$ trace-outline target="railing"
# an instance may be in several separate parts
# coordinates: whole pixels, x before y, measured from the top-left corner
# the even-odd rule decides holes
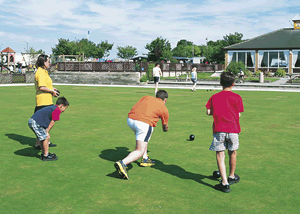
[[[0,84],[4,84],[19,83],[25,83],[30,81],[27,79],[27,75],[25,74],[0,74]]]
[[[109,72],[107,71],[114,72],[145,72],[148,70],[149,64],[155,64],[150,62],[93,62],[57,62],[57,70],[59,71],[92,72]],[[191,71],[192,67],[196,67],[198,72],[213,72],[217,71],[224,70],[224,65],[220,64],[203,64],[181,63],[160,63],[160,65],[162,72],[176,72]]]

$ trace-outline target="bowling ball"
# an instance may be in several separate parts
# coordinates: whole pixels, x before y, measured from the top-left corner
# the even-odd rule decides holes
[[[192,141],[196,138],[195,137],[192,133],[189,137],[190,141]]]

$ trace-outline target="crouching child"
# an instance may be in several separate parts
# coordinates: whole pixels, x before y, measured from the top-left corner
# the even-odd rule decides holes
[[[41,150],[42,148],[41,160],[46,161],[54,161],[58,159],[58,157],[53,153],[49,153],[49,145],[50,135],[49,133],[53,126],[54,126],[55,122],[60,120],[60,114],[66,110],[66,109],[69,105],[69,103],[65,97],[59,97],[57,100],[56,105],[51,105],[43,108],[35,112],[30,119],[29,118],[28,124],[30,128],[35,134],[37,138],[37,139],[41,141]]]

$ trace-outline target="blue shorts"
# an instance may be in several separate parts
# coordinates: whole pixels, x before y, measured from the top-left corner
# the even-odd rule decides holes
[[[31,117],[28,122],[28,125],[30,128],[35,134],[38,140],[43,141],[47,138],[48,134],[45,128],[36,123],[37,122],[33,119]]]
[[[197,80],[195,78],[191,78],[191,79],[193,83],[197,83]]]
[[[154,83],[159,82],[159,77],[154,77]]]

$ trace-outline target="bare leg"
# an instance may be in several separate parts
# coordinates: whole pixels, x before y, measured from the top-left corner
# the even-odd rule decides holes
[[[156,82],[155,85],[155,95],[157,93],[158,89],[158,82]]]
[[[122,160],[125,165],[126,163],[126,165],[137,160],[142,157],[145,152],[146,149],[147,151],[147,144],[149,143],[145,142],[136,140],[136,146],[135,151],[131,152],[127,157]]]
[[[38,146],[41,146],[40,140],[37,139],[36,143],[35,144],[36,148]]]
[[[143,158],[146,159],[148,158],[147,153],[147,148],[148,144],[147,143],[143,156]]]
[[[196,83],[194,83],[192,91],[193,89],[194,91],[196,87]]]
[[[229,184],[228,183],[226,173],[225,158],[225,152],[223,151],[217,151],[216,154],[217,162],[221,176],[223,185]]]
[[[49,152],[49,134],[48,137],[41,143],[42,147],[42,153],[45,155],[43,156],[48,156]]]
[[[235,151],[232,151],[228,150],[229,159],[230,173],[229,177],[233,178],[235,177],[234,172],[235,174],[236,162],[236,157],[237,153],[235,149]]]

